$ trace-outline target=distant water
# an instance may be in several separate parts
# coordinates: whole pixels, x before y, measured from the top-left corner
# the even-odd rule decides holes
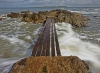
[[[7,14],[11,12],[19,12],[28,10],[33,12],[44,11],[49,11],[55,9],[62,9],[67,10],[73,12],[77,12],[82,14],[90,19],[89,23],[87,27],[77,28],[73,28],[70,24],[66,23],[56,23],[57,30],[59,41],[60,46],[62,55],[67,56],[71,55],[75,55],[81,58],[81,59],[89,62],[89,65],[93,72],[94,73],[100,73],[100,8],[92,7],[78,8],[74,7],[75,8],[71,7],[35,7],[19,8],[15,7],[17,8],[0,8],[0,16]],[[20,19],[14,18],[15,19],[7,18],[6,20],[0,21],[0,73],[7,73],[10,69],[13,63],[19,60],[19,59],[27,57],[31,55],[32,48],[34,44],[34,41],[36,41],[36,37],[41,25],[34,24],[32,23],[21,22]]]

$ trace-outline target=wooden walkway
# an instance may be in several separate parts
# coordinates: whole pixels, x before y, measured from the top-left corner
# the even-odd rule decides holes
[[[60,47],[59,49],[59,44],[56,31],[54,20],[54,18],[50,17],[48,19],[47,17],[46,23],[45,21],[44,26],[37,40],[37,42],[36,42],[32,52],[32,56],[61,56]]]

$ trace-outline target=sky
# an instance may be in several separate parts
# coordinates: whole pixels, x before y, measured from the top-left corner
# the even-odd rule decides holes
[[[0,0],[0,7],[34,7],[47,6],[62,6],[75,7],[100,7],[100,0]]]

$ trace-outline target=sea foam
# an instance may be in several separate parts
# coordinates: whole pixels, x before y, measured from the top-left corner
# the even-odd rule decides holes
[[[97,73],[100,73],[100,69],[99,71],[100,67],[100,56],[99,58],[100,54],[100,50],[99,52],[100,48],[99,49],[100,46],[98,46],[90,42],[86,42],[80,39],[79,37],[80,35],[73,31],[72,26],[70,24],[66,23],[58,23],[58,25],[56,25],[58,32],[57,31],[58,35],[59,43],[61,51],[62,56],[69,56],[74,55],[72,56],[77,56],[83,60],[91,62],[89,64],[89,66],[95,70],[95,73],[97,70]]]

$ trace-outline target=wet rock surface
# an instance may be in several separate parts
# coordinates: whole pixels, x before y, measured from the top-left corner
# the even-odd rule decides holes
[[[1,16],[0,21],[5,19],[7,18],[2,18]]]
[[[84,62],[82,60],[75,56],[64,56],[60,57],[62,56],[51,57],[45,56],[47,57],[43,56],[37,57],[32,57],[31,55],[31,57],[23,59],[15,63],[12,67],[11,71],[8,73],[90,73],[88,72],[88,68]]]
[[[10,12],[12,13],[7,15],[7,16],[13,18],[22,18],[22,21],[27,22],[31,22],[39,24],[37,23],[43,23],[46,19],[46,17],[54,17],[55,18],[55,22],[66,22],[72,24],[73,26],[80,27],[87,26],[88,22],[89,19],[81,14],[73,12],[72,12],[65,10],[54,10],[50,11],[40,11],[36,13],[34,12],[27,11],[23,11],[20,13]]]
[[[21,13],[11,12],[11,14],[7,14],[7,17],[16,18],[23,18],[23,15],[26,13]]]

